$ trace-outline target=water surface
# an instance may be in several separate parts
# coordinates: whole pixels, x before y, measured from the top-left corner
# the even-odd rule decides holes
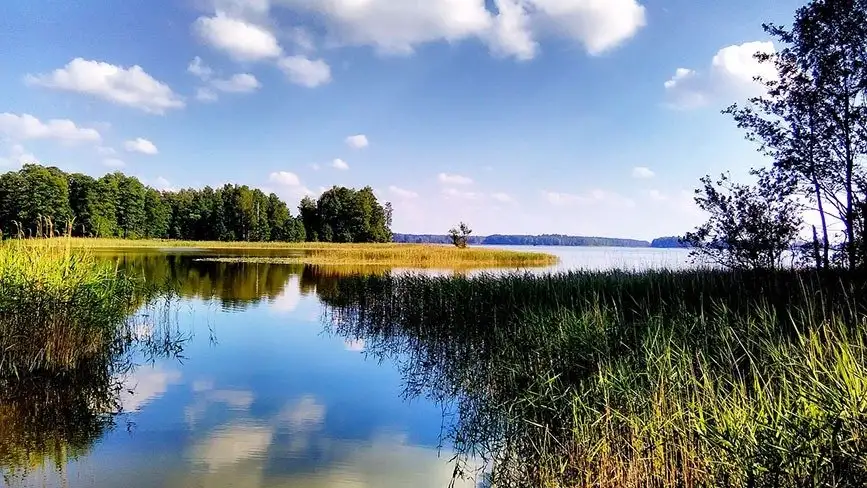
[[[110,257],[153,284],[171,283],[180,295],[167,312],[144,311],[142,335],[152,334],[156,320],[170,320],[179,340],[173,353],[147,357],[136,353],[131,370],[96,367],[71,385],[41,385],[30,397],[35,404],[6,410],[23,418],[0,426],[0,482],[13,486],[123,487],[362,487],[448,487],[456,466],[450,460],[453,451],[443,434],[449,426],[440,404],[423,396],[411,395],[396,363],[368,355],[363,338],[340,336],[324,319],[322,300],[336,285],[340,273],[310,266],[201,262],[202,252],[126,251]],[[561,256],[562,262],[551,269],[679,267],[687,263],[683,250],[593,248],[532,248]],[[102,416],[110,404],[116,397],[123,414]],[[455,486],[474,486],[471,479]],[[230,251],[206,255],[236,255]]]

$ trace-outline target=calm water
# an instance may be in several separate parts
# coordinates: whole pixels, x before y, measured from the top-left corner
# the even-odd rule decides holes
[[[179,346],[172,354],[149,358],[134,355],[135,369],[113,374],[122,385],[118,395],[125,413],[94,423],[94,401],[79,394],[100,378],[83,378],[84,383],[32,395],[37,405],[27,407],[38,419],[26,419],[24,432],[0,424],[0,485],[92,487],[448,487],[453,473],[450,445],[440,445],[449,420],[444,420],[441,407],[427,398],[410,396],[395,363],[366,356],[364,339],[348,339],[329,332],[319,298],[339,277],[304,266],[199,262],[195,253],[167,254],[151,252],[124,254],[120,263],[154,282],[174,282],[181,295],[167,313],[143,312],[141,335],[155,334],[152,323],[169,317]],[[686,252],[679,250],[560,248],[533,248],[560,255],[563,261],[555,269],[677,267],[687,265]],[[455,486],[474,486],[470,480]]]

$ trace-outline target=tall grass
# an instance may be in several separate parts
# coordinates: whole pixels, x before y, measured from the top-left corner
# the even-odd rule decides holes
[[[0,379],[19,376],[39,370],[56,370],[73,369],[84,359],[100,353],[107,343],[113,339],[118,327],[134,309],[140,288],[135,281],[118,272],[111,264],[98,261],[87,252],[73,251],[65,239],[48,239],[36,243],[13,240],[0,243]]]
[[[89,249],[191,248],[205,250],[231,250],[255,253],[251,256],[243,257],[217,258],[237,261],[281,263],[286,264],[392,266],[419,268],[440,268],[503,267],[512,268],[530,266],[546,266],[558,263],[557,256],[536,252],[524,252],[478,247],[463,249],[448,246],[398,243],[378,244],[289,243],[257,242],[211,242],[74,238],[69,241],[72,246]]]
[[[336,332],[365,342],[368,353],[394,358],[401,365],[409,395],[426,394],[440,400],[457,419],[449,438],[465,461],[481,456],[492,466],[490,475],[495,486],[606,487],[761,487],[862,486],[867,478],[867,278],[840,274],[687,272],[575,273],[545,276],[474,277],[376,276],[341,279],[325,297]]]

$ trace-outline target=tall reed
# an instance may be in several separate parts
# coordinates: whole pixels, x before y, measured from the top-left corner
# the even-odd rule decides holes
[[[846,274],[784,273],[734,273],[700,270],[685,272],[622,272],[464,277],[376,276],[341,279],[325,296],[334,330],[347,337],[364,340],[369,353],[397,360],[404,374],[408,395],[425,394],[440,400],[457,419],[448,438],[466,462],[481,456],[488,461],[494,486],[609,487],[754,487],[863,486],[867,472],[867,278]]]
[[[100,353],[107,343],[113,339],[117,329],[137,305],[136,299],[140,297],[140,284],[116,270],[110,263],[100,262],[87,252],[74,251],[65,239],[46,239],[36,243],[11,240],[0,243],[0,378],[16,377],[39,370],[61,370],[74,368],[84,359]]]

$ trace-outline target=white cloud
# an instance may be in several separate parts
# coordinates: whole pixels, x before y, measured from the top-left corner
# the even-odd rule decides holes
[[[141,138],[137,138],[133,140],[129,140],[124,143],[124,147],[127,152],[135,152],[147,155],[154,155],[158,154],[158,149],[151,141]]]
[[[496,192],[491,194],[491,198],[496,201],[502,203],[512,203],[515,201],[513,197],[506,193],[500,192]]]
[[[633,168],[632,173],[632,177],[638,179],[650,179],[655,177],[655,173],[649,168],[640,166]]]
[[[635,202],[631,199],[615,193],[600,189],[595,189],[583,194],[575,194],[562,192],[544,191],[542,196],[551,204],[557,206],[568,206],[572,205],[587,206],[599,205],[604,206],[622,208],[630,208],[635,207]]]
[[[391,194],[399,198],[404,199],[415,199],[419,197],[419,194],[416,192],[398,187],[391,184],[388,189]]]
[[[96,149],[97,153],[101,155],[108,156],[114,155],[118,152],[113,148],[111,147],[101,146],[97,146]]]
[[[213,74],[213,70],[209,67],[203,63],[202,59],[197,55],[191,62],[188,67],[187,71],[192,74],[204,81],[207,81]]]
[[[107,158],[102,161],[103,165],[110,168],[122,168],[126,166],[126,163],[122,160],[115,158]]]
[[[775,54],[775,48],[772,42],[753,41],[741,44],[728,46],[718,51],[713,58],[709,69],[705,73],[686,68],[678,68],[673,77],[664,83],[668,106],[678,109],[692,109],[704,106],[716,101],[727,103],[739,99],[763,94],[765,90],[761,83],[754,81],[757,76],[767,81],[777,79],[776,69],[771,62],[760,63],[755,57],[756,53]]]
[[[345,141],[347,145],[353,148],[358,149],[365,148],[369,146],[369,141],[365,134],[359,134],[347,137]]]
[[[10,147],[6,156],[4,157],[0,157],[0,167],[16,167],[28,164],[40,164],[40,161],[31,153],[27,152],[23,146],[19,144],[15,144]]]
[[[236,74],[227,79],[215,79],[211,81],[211,86],[221,91],[231,93],[249,93],[254,91],[261,87],[260,82],[252,74],[244,73]]]
[[[292,83],[312,88],[328,83],[332,80],[330,66],[324,61],[320,59],[312,60],[304,56],[296,55],[282,58],[277,64],[286,75]]]
[[[659,202],[669,200],[668,196],[656,189],[652,189],[647,192],[648,196],[651,200]]]
[[[441,173],[437,176],[440,183],[454,185],[468,185],[473,184],[473,180],[471,178],[457,174]]]
[[[198,88],[196,92],[196,100],[207,103],[212,102],[218,100],[218,95],[212,90],[208,88]]]
[[[70,143],[81,142],[97,142],[101,141],[101,135],[96,129],[79,127],[72,121],[67,119],[51,119],[44,123],[32,115],[26,113],[19,115],[3,112],[0,116],[0,133],[5,135],[14,140],[47,139],[52,139]]]
[[[149,113],[161,114],[170,109],[183,108],[186,104],[168,85],[153,78],[138,65],[126,68],[103,62],[75,58],[64,67],[49,74],[29,75],[25,78],[28,83],[55,89],[70,91],[91,95],[114,103],[139,109]]]
[[[321,168],[321,166],[317,163],[313,163],[309,166],[315,171],[319,171]]]
[[[484,195],[480,193],[469,191],[464,191],[458,190],[454,188],[446,188],[441,191],[445,197],[449,199],[476,200],[480,200],[484,198]]]
[[[158,366],[150,368],[143,367],[124,380],[124,385],[120,399],[124,412],[136,412],[154,400],[159,398],[168,390],[169,386],[178,383],[181,379],[181,373],[174,370],[166,370]]]
[[[269,174],[269,181],[276,184],[284,186],[295,187],[302,185],[299,178],[296,174],[290,172],[284,171],[280,171]]]
[[[400,2],[388,0],[283,0],[281,4],[319,14],[325,21],[327,30],[332,41],[338,44],[374,46],[380,52],[399,54],[411,54],[418,45],[433,42],[454,42],[475,38],[487,43],[495,53],[523,59],[533,58],[538,50],[537,38],[545,36],[557,36],[571,39],[583,45],[588,53],[596,55],[612,49],[633,36],[646,23],[645,8],[635,0],[494,0],[495,11],[489,11],[484,0],[428,0],[424,2]]]
[[[200,17],[194,22],[193,29],[200,39],[211,46],[225,52],[235,59],[241,61],[254,61],[277,58],[282,54],[282,50],[274,34],[265,28],[249,22],[228,16],[223,12],[219,11],[212,17]]]
[[[271,444],[274,433],[271,428],[246,422],[236,422],[217,429],[209,436],[192,448],[193,452],[189,457],[199,463],[205,463],[211,470],[215,470],[227,467],[245,460],[263,457]]]
[[[161,176],[156,178],[153,185],[155,189],[163,191],[175,191],[175,189],[167,179]]]
[[[334,159],[331,165],[333,168],[344,171],[349,169],[349,165],[344,160],[337,158],[339,159]]]

